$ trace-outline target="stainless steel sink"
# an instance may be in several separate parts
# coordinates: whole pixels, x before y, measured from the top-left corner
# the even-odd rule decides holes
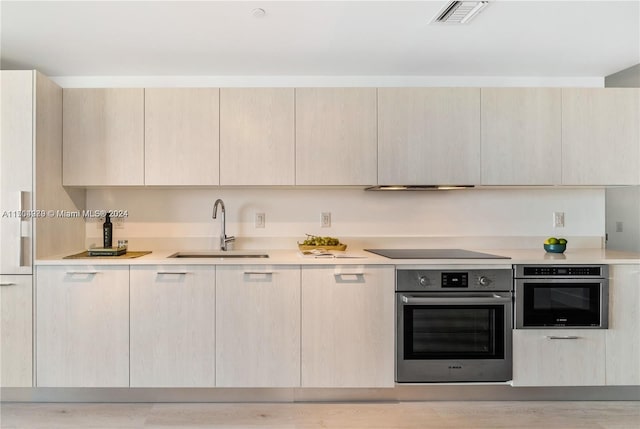
[[[224,259],[229,258],[267,258],[270,256],[267,254],[255,252],[239,251],[189,251],[187,252],[177,252],[167,257],[170,258],[220,258]]]

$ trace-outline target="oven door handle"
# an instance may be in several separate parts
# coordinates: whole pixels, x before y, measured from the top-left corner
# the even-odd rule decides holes
[[[455,297],[450,296],[446,297],[437,297],[433,296],[429,297],[420,296],[402,295],[401,299],[406,304],[427,304],[440,305],[463,304],[477,304],[500,303],[511,303],[512,301],[511,295],[507,297],[496,294],[492,294],[492,297],[471,297],[467,296]]]

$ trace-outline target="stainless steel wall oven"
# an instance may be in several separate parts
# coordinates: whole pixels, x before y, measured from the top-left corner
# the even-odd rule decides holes
[[[397,383],[497,381],[509,381],[512,374],[511,336],[513,327],[512,268],[506,267],[499,269],[397,269],[396,274],[396,377]]]

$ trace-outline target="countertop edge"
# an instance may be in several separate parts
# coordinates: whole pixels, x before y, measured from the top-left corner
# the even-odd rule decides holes
[[[36,259],[34,266],[67,265],[219,265],[301,265],[307,266],[340,265],[381,265],[404,266],[456,265],[473,266],[507,266],[519,264],[640,264],[640,253],[600,249],[581,249],[569,250],[562,254],[550,254],[541,249],[490,249],[489,253],[512,258],[510,259],[391,259],[361,250],[345,252],[340,257],[334,258],[303,256],[296,250],[266,250],[261,252],[269,254],[269,258],[189,258],[188,260],[176,258],[167,258],[176,251],[158,250],[146,255],[130,259],[110,259],[101,257],[81,259],[63,259],[64,255],[56,255],[46,258]],[[487,252],[483,249],[468,249],[473,251]]]

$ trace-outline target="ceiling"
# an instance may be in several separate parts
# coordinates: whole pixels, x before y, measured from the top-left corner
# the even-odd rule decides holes
[[[446,5],[447,1],[179,1],[101,1],[39,2],[2,0],[0,4],[1,24],[1,65],[3,69],[34,68],[50,76],[307,76],[605,76],[640,63],[640,1],[494,1],[467,25],[430,24],[431,19]],[[251,11],[261,7],[267,14],[256,18]]]

